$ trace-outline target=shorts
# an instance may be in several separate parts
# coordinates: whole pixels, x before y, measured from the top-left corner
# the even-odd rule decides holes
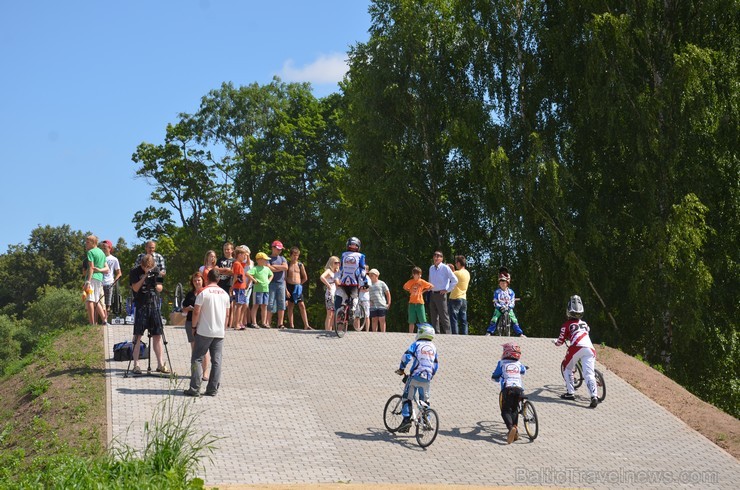
[[[287,284],[287,289],[291,296],[288,299],[288,301],[295,304],[303,302],[302,291],[302,287],[298,287],[302,285],[294,284]],[[296,289],[300,289],[297,295],[295,292]]]
[[[276,313],[278,311],[286,311],[285,282],[278,283],[272,282],[269,285],[269,299],[268,304],[270,309],[272,313]]]
[[[408,308],[408,324],[426,323],[427,322],[425,313],[424,304],[409,303]]]
[[[189,343],[191,343],[195,341],[195,334],[192,327],[192,322],[190,321],[186,321],[185,325],[185,329],[187,337]]]
[[[254,304],[257,305],[267,305],[269,302],[269,293],[267,292],[254,292],[255,300]]]
[[[91,287],[93,291],[92,294],[89,294],[86,299],[87,302],[93,302],[98,303],[103,297],[103,289],[102,282],[96,279],[92,279],[90,282]]]
[[[382,318],[386,317],[387,313],[387,309],[385,308],[371,308],[370,310],[369,317],[372,318]]]
[[[137,305],[134,317],[134,324],[133,335],[138,336],[142,336],[145,330],[148,330],[150,336],[162,335],[163,329],[162,319],[158,305],[147,304],[143,306]]]
[[[334,295],[331,291],[327,290],[325,296],[325,306],[327,311],[333,311],[335,310],[334,299]]]
[[[244,305],[248,303],[248,299],[246,293],[246,289],[235,289],[234,291],[233,298],[232,298],[237,305]]]

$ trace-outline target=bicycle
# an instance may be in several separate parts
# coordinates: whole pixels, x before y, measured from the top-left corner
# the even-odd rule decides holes
[[[411,406],[412,411],[411,416],[412,423],[415,427],[415,438],[420,447],[425,448],[433,443],[438,433],[439,425],[439,419],[436,411],[430,407],[428,403],[420,399],[417,392],[414,396]],[[402,395],[396,394],[390,397],[386,403],[384,409],[384,424],[387,430],[392,433],[396,433],[402,425],[403,417],[402,411],[403,405],[403,399]],[[407,379],[404,375],[403,384]]]
[[[597,389],[597,397],[600,404],[606,398],[606,388],[605,379],[602,373],[598,369],[594,368],[594,373]],[[583,384],[584,379],[581,360],[579,358],[573,369],[573,385],[575,391]],[[565,368],[561,362],[561,375],[565,381]],[[565,345],[570,347],[570,342],[566,340]]]
[[[511,318],[509,314],[509,307],[501,307],[501,314],[497,320],[495,332],[493,334],[486,332],[485,336],[490,336],[494,335],[510,337],[511,335]],[[515,298],[514,301],[516,302],[520,300],[520,298]]]
[[[341,305],[336,311],[334,317],[334,329],[337,337],[341,338],[346,334],[349,324],[352,323],[354,328],[354,312],[357,307],[357,304],[350,296],[342,301]],[[349,301],[352,301],[352,308],[349,308]]]

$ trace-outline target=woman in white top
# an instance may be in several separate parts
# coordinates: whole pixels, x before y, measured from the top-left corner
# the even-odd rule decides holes
[[[333,330],[334,310],[334,298],[336,290],[335,275],[338,273],[340,265],[340,259],[335,256],[331,256],[325,265],[325,269],[319,278],[325,287],[325,304],[327,312],[325,322],[325,330]]]

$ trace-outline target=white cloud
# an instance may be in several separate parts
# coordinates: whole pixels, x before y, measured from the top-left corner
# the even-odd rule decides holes
[[[289,82],[310,82],[313,84],[320,84],[337,83],[342,80],[348,69],[346,58],[346,54],[335,53],[330,55],[321,55],[314,61],[302,67],[295,67],[292,58],[284,61],[280,77]]]

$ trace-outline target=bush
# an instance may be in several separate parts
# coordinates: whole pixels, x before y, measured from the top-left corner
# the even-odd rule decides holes
[[[35,334],[42,334],[57,329],[67,329],[86,324],[87,320],[85,309],[81,299],[81,291],[75,291],[68,289],[45,286],[41,291],[39,299],[29,305],[25,311],[24,317],[30,321],[31,327]]]
[[[29,330],[29,323],[26,321],[20,321],[6,315],[0,315],[0,357],[5,363],[14,361],[20,358],[22,354],[22,340],[24,336]]]

